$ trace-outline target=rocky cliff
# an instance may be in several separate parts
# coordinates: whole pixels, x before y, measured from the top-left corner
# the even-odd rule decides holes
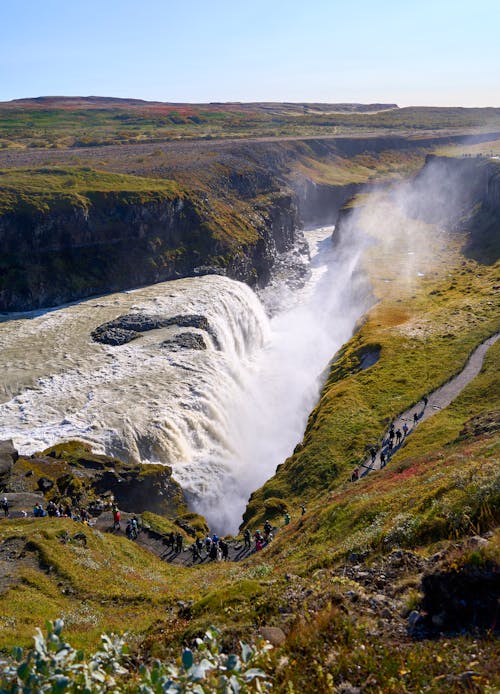
[[[398,203],[409,217],[421,219],[430,224],[440,224],[449,231],[467,232],[465,252],[473,257],[493,262],[499,257],[498,238],[498,221],[500,214],[500,160],[489,157],[450,157],[427,155],[425,164],[413,179],[393,187],[389,193]],[[340,207],[335,221],[336,229],[333,239],[338,241],[343,233],[351,233],[353,226],[348,229],[348,220],[352,223],[355,213],[363,204],[363,199],[355,197],[357,191],[354,191],[353,196]],[[481,258],[476,255],[476,247],[480,247],[482,251]]]
[[[273,189],[241,202],[238,210],[233,210],[225,203],[198,193],[145,192],[117,191],[52,195],[43,205],[21,200],[0,216],[0,247],[2,251],[0,285],[0,311],[19,311],[54,305],[89,296],[187,276],[217,272],[252,284],[265,283],[277,253],[289,250],[298,237],[298,219],[295,201],[291,193]]]
[[[391,176],[402,167],[416,164],[432,146],[455,138],[431,138],[413,141],[401,137],[373,138],[340,138],[279,142],[256,142],[201,144],[186,143],[158,150],[134,149],[134,159],[128,148],[110,148],[112,171],[96,171],[94,158],[103,154],[89,149],[85,155],[92,167],[74,168],[63,151],[43,152],[51,168],[42,165],[38,152],[10,156],[4,161],[10,168],[0,170],[0,312],[18,311],[50,306],[91,296],[196,274],[220,273],[253,285],[266,285],[277,257],[301,240],[300,224],[333,224],[344,202],[368,184],[377,167]],[[457,164],[441,163],[457,172],[454,179],[445,174],[439,179],[450,184],[436,190],[446,197],[454,189],[457,176],[465,180],[478,169],[474,191],[498,203],[500,183],[479,160],[465,158]],[[39,168],[24,168],[29,160]]]

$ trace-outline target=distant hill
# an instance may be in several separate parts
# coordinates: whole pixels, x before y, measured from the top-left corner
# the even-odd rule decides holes
[[[18,99],[6,102],[0,102],[0,108],[25,108],[30,109],[43,108],[71,110],[88,109],[131,109],[150,110],[167,113],[181,109],[184,113],[186,109],[220,112],[218,111],[240,111],[244,112],[253,111],[277,114],[332,113],[363,113],[385,111],[399,108],[396,104],[323,103],[255,102],[226,102],[196,103],[184,103],[149,101],[140,99],[92,96],[85,97],[79,96],[41,96],[39,97]]]

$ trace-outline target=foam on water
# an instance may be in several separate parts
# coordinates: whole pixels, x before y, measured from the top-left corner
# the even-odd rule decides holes
[[[71,305],[42,313],[25,314],[0,323],[0,356],[4,376],[0,396],[0,439],[12,438],[20,451],[28,454],[64,440],[79,439],[91,444],[96,451],[128,460],[169,464],[187,493],[193,508],[205,514],[213,528],[226,532],[236,530],[250,493],[272,475],[277,465],[289,455],[303,434],[307,417],[317,399],[325,367],[333,354],[350,336],[356,321],[368,305],[367,291],[358,284],[355,271],[359,253],[357,248],[332,249],[330,227],[308,232],[312,255],[310,279],[301,291],[290,292],[285,281],[276,281],[262,295],[263,302],[281,309],[270,322],[261,301],[247,285],[217,276],[178,280]],[[156,315],[203,314],[217,337],[217,344],[205,333],[206,350],[168,351],[160,343],[182,329],[172,327],[148,332],[127,345],[112,347],[93,343],[89,335],[97,325],[134,311]]]

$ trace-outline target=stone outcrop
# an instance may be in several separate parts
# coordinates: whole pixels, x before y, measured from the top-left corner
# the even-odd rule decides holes
[[[44,504],[50,499],[63,504],[69,499],[73,505],[88,508],[97,516],[107,506],[112,497],[123,511],[138,512],[149,511],[165,517],[175,517],[186,511],[186,503],[181,487],[172,477],[172,470],[169,466],[128,464],[114,458],[93,453],[89,445],[78,442],[66,442],[29,457],[19,456],[11,471],[10,477],[5,487],[9,499],[18,500],[17,508],[27,510],[35,497]],[[20,505],[23,494],[28,500],[28,507]],[[107,500],[103,507],[102,499]]]
[[[0,216],[0,251],[8,266],[0,281],[0,312],[20,311],[55,305],[90,296],[205,273],[207,269],[253,285],[267,282],[276,255],[291,248],[299,235],[298,213],[293,194],[286,191],[268,190],[265,196],[260,194],[254,205],[248,200],[239,214],[228,211],[227,203],[220,220],[218,208],[212,206],[208,199],[196,195],[172,197],[155,192],[139,197],[134,193],[93,194],[91,199],[80,203],[77,196],[52,200],[46,209],[22,207]],[[230,214],[234,219],[221,218]]]
[[[193,314],[165,317],[135,313],[121,316],[97,327],[90,335],[95,342],[116,346],[123,345],[137,338],[141,333],[172,326],[195,328],[207,332],[212,338],[217,346],[217,337],[205,316]]]
[[[166,340],[161,343],[161,347],[173,351],[177,351],[185,349],[196,350],[206,350],[207,347],[203,336],[197,333],[187,332],[179,334],[168,340]]]
[[[18,453],[13,444],[12,440],[7,440],[5,441],[0,441],[0,490],[4,490],[7,486],[11,475],[13,463],[18,459]]]

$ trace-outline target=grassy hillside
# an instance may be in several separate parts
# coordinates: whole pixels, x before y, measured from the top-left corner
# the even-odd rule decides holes
[[[98,201],[99,195],[103,196],[112,193],[117,201],[121,199],[129,204],[143,204],[154,200],[169,199],[182,197],[182,191],[176,182],[164,179],[154,179],[130,175],[98,171],[88,167],[54,167],[50,168],[21,168],[0,170],[0,215],[21,210],[26,213],[38,211],[46,213],[53,209],[69,208],[74,205],[87,207]]]
[[[333,363],[319,402],[310,417],[303,441],[274,477],[252,496],[245,518],[259,524],[267,513],[266,498],[284,498],[298,505],[300,501],[344,482],[353,468],[380,439],[390,420],[461,370],[469,354],[478,343],[498,330],[497,267],[464,258],[460,250],[466,242],[466,236],[443,234],[436,227],[405,218],[400,209],[383,195],[355,211],[355,222],[347,222],[346,235],[362,227],[373,241],[365,256],[362,272],[370,277],[376,302],[357,334],[341,351]],[[450,429],[454,437],[467,418],[488,408],[485,401],[478,400],[476,407],[463,413]],[[365,370],[360,370],[361,357],[370,350],[380,355],[377,364]],[[432,438],[432,445],[442,445],[447,440]],[[490,388],[489,397],[497,396],[496,389]],[[490,387],[495,383],[496,374],[492,373]],[[435,427],[435,418],[424,426]],[[496,409],[499,403],[490,403],[491,408]]]
[[[390,420],[461,370],[473,348],[498,330],[498,269],[487,253],[463,254],[468,242],[467,228],[452,232],[407,216],[401,199],[383,192],[353,202],[340,230],[345,239],[366,239],[362,272],[370,278],[375,302],[359,329],[332,362],[319,403],[310,416],[304,439],[272,479],[254,493],[245,517],[250,527],[259,527],[267,516],[280,528],[274,541],[265,549],[238,563],[208,563],[188,569],[167,564],[125,539],[86,528],[87,546],[62,540],[79,526],[65,519],[2,519],[0,566],[0,647],[5,649],[17,643],[27,644],[36,626],[63,615],[69,641],[88,650],[96,647],[101,630],[127,631],[135,662],[160,657],[176,657],[182,644],[191,644],[211,623],[221,628],[223,646],[232,649],[240,638],[248,641],[272,626],[276,645],[267,662],[276,692],[455,692],[462,691],[495,692],[500,686],[495,615],[500,560],[498,442],[500,399],[498,380],[499,342],[489,350],[481,372],[448,407],[418,425],[387,467],[351,484],[350,471],[381,438]],[[168,522],[149,517],[149,521],[159,533],[171,527]],[[283,528],[283,503],[291,510],[292,522]],[[361,368],[367,352],[378,357],[369,368]],[[135,690],[133,676],[122,688]],[[496,219],[487,234],[499,232]],[[301,516],[299,503],[306,502],[307,512]],[[491,240],[479,234],[479,244]]]

